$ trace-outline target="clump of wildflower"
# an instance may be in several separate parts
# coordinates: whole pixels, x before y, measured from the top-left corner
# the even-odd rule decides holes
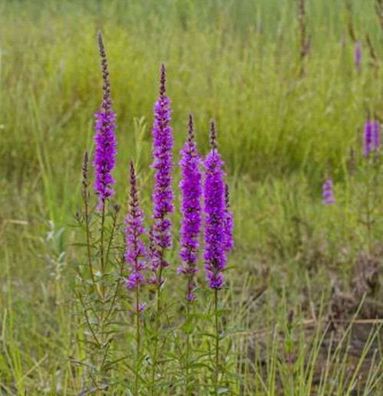
[[[144,215],[139,202],[137,180],[133,162],[130,162],[130,193],[128,214],[125,220],[125,242],[126,246],[125,253],[125,261],[131,268],[131,272],[126,282],[126,286],[130,289],[136,288],[145,283],[145,278],[142,272],[145,268],[146,250],[142,238],[145,232],[143,222]]]
[[[195,286],[194,275],[198,270],[196,266],[198,258],[199,238],[201,226],[201,204],[202,188],[201,181],[202,177],[200,167],[200,157],[198,153],[194,135],[193,122],[192,116],[190,114],[189,121],[188,138],[181,152],[181,159],[180,164],[182,175],[180,186],[182,194],[182,202],[181,206],[182,212],[181,235],[181,245],[180,256],[182,260],[182,265],[178,268],[178,272],[187,276],[188,280],[187,293],[186,297],[188,301],[193,301],[195,298],[194,290]]]
[[[362,52],[362,46],[360,41],[358,39],[355,43],[354,50],[354,62],[357,72],[360,72],[361,70]]]
[[[215,289],[219,289],[223,287],[224,281],[223,271],[227,262],[225,247],[226,243],[225,222],[226,215],[225,192],[224,174],[223,167],[224,164],[218,151],[216,143],[216,131],[214,122],[211,123],[210,137],[211,149],[205,160],[204,200],[205,222],[205,251],[204,255],[206,275],[209,287]]]
[[[380,146],[380,125],[378,121],[373,120],[369,120],[365,122],[364,131],[364,135],[363,148],[364,156],[367,157],[371,154],[370,153],[378,150]]]
[[[327,205],[331,205],[335,203],[335,199],[333,187],[333,182],[331,178],[327,178],[322,187],[322,190],[323,204]]]
[[[171,116],[170,101],[166,94],[166,75],[165,66],[162,64],[161,71],[159,97],[154,107],[154,122],[152,131],[153,141],[153,159],[152,167],[155,172],[154,190],[152,195],[153,205],[153,218],[154,222],[151,232],[152,254],[152,268],[155,273],[160,268],[167,266],[164,256],[164,250],[170,247],[172,243],[171,230],[171,221],[168,216],[174,211],[173,203],[172,176],[173,161],[172,156],[173,142],[172,129],[170,125]],[[163,280],[158,279],[159,283]]]
[[[99,200],[99,209],[105,205],[105,201],[114,194],[113,185],[115,182],[111,174],[115,166],[116,150],[117,143],[115,134],[116,122],[116,116],[112,109],[109,74],[105,48],[103,42],[101,32],[98,35],[98,41],[103,79],[103,98],[100,110],[95,115],[96,119],[95,130],[95,152],[93,164],[95,169],[95,179],[94,188]]]

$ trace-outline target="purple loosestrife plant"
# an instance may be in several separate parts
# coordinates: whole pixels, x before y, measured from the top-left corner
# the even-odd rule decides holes
[[[127,289],[135,289],[136,341],[136,355],[135,378],[135,395],[139,395],[139,377],[141,354],[140,350],[141,344],[141,325],[140,314],[144,308],[144,304],[141,303],[140,296],[141,287],[145,284],[145,278],[143,272],[145,270],[147,254],[142,238],[145,232],[143,222],[144,218],[144,214],[140,206],[138,192],[138,188],[136,174],[133,162],[130,162],[130,191],[129,208],[125,223],[125,243],[126,247],[125,252],[125,262],[131,267],[131,271],[126,283]]]
[[[106,200],[114,194],[113,186],[114,180],[112,176],[112,172],[115,166],[116,150],[117,143],[115,134],[116,122],[116,116],[112,109],[109,74],[105,48],[103,42],[101,32],[98,35],[98,41],[103,79],[103,97],[100,110],[96,113],[95,136],[95,151],[93,164],[95,169],[95,180],[94,187],[99,200],[98,209],[103,210]]]
[[[335,203],[335,198],[333,188],[333,182],[331,178],[327,178],[322,187],[322,190],[323,204],[327,205],[331,205]]]
[[[153,225],[151,234],[153,247],[152,252],[152,269],[156,276],[156,280],[160,285],[162,282],[162,269],[168,265],[164,257],[164,251],[172,245],[171,227],[172,223],[168,216],[174,211],[173,200],[172,180],[173,160],[172,150],[173,148],[173,142],[172,129],[170,125],[171,116],[170,101],[166,94],[166,75],[165,66],[162,64],[161,69],[159,97],[154,106],[154,122],[152,131],[153,141],[153,160],[152,167],[155,172],[154,190],[152,195],[153,205]]]
[[[378,121],[372,120],[367,120],[364,127],[363,151],[365,157],[368,157],[372,152],[376,152],[380,146],[380,125]]]
[[[202,207],[201,203],[202,193],[202,184],[201,159],[198,152],[194,134],[193,121],[192,115],[189,115],[188,132],[188,137],[181,151],[181,159],[179,164],[181,169],[181,180],[179,185],[181,192],[181,215],[182,213],[180,236],[181,242],[180,257],[182,262],[178,269],[178,273],[182,274],[187,278],[186,299],[186,312],[185,323],[191,323],[192,317],[190,316],[191,304],[195,299],[195,275],[198,270],[197,266],[202,217]],[[185,372],[185,395],[189,395],[193,394],[193,381],[191,375],[190,365],[192,360],[190,340],[191,340],[191,331],[186,331]]]
[[[201,202],[202,190],[201,179],[202,177],[200,168],[201,162],[200,157],[198,153],[194,135],[192,115],[189,115],[189,121],[188,138],[181,152],[181,159],[180,164],[182,176],[180,183],[180,187],[182,195],[181,207],[182,211],[181,235],[181,246],[180,255],[182,262],[181,266],[178,268],[178,272],[184,274],[188,279],[186,298],[190,302],[195,299],[194,289],[195,287],[194,275],[198,271],[197,266],[200,233],[201,227]]]
[[[116,148],[117,144],[115,132],[116,125],[115,122],[116,116],[112,109],[112,105],[108,66],[105,49],[103,42],[101,33],[99,31],[98,36],[98,42],[103,80],[103,97],[100,109],[96,114],[95,137],[95,151],[93,164],[95,169],[95,180],[94,185],[95,191],[98,197],[98,204],[97,208],[101,213],[99,248],[100,266],[101,287],[99,288],[102,300],[105,301],[107,290],[103,277],[108,263],[109,248],[105,250],[105,237],[106,229],[105,225],[106,213],[106,202],[114,193],[113,187],[114,181],[112,174],[116,160]],[[113,231],[115,225],[116,218],[113,219]],[[113,238],[113,232],[111,234],[111,241]]]
[[[205,227],[205,252],[204,254],[206,275],[209,287],[214,290],[214,308],[215,330],[215,351],[213,365],[213,383],[216,395],[218,393],[219,385],[220,363],[219,349],[221,334],[219,321],[218,294],[219,290],[223,287],[224,281],[223,272],[226,266],[228,251],[233,247],[232,232],[233,225],[228,203],[229,199],[228,190],[225,185],[223,166],[224,164],[217,147],[215,123],[212,121],[210,131],[210,141],[211,149],[205,160],[204,197]]]
[[[212,122],[210,134],[211,138],[211,149],[205,160],[204,202],[205,220],[205,267],[207,280],[210,288],[215,289],[221,289],[224,282],[224,277],[222,273],[226,265],[225,238],[225,221],[226,215],[225,192],[225,187],[223,166],[224,164],[218,151],[216,143],[216,134],[214,121]]]
[[[165,258],[165,252],[172,244],[171,228],[172,224],[169,218],[174,209],[173,202],[172,178],[173,162],[173,142],[172,129],[170,125],[171,116],[170,101],[166,94],[166,75],[165,66],[161,65],[159,96],[154,107],[154,121],[152,130],[153,144],[152,154],[153,158],[152,168],[154,169],[154,187],[152,196],[153,206],[153,223],[149,233],[150,239],[150,248],[151,268],[153,272],[153,277],[150,283],[156,284],[156,300],[157,304],[156,311],[155,329],[154,330],[155,336],[153,350],[151,378],[151,394],[155,395],[156,380],[158,360],[158,347],[159,335],[161,324],[162,309],[161,300],[161,290],[163,282],[163,278],[162,274],[163,270],[168,264]]]
[[[90,278],[86,278],[80,269],[79,273],[79,286],[76,291],[80,308],[84,317],[83,323],[86,329],[84,333],[89,372],[87,379],[92,382],[92,386],[100,390],[107,387],[110,379],[110,362],[112,350],[111,346],[116,335],[115,326],[110,326],[116,322],[116,315],[120,308],[116,298],[120,283],[120,277],[105,276],[110,262],[109,257],[112,256],[114,262],[118,261],[121,271],[123,264],[119,254],[117,260],[114,237],[118,222],[119,205],[111,205],[110,216],[110,222],[106,228],[106,203],[114,193],[112,172],[115,166],[116,148],[115,123],[115,114],[112,109],[108,65],[104,46],[101,34],[98,33],[98,44],[101,61],[101,66],[103,82],[103,94],[101,106],[96,114],[95,133],[94,139],[95,147],[93,162],[94,170],[94,189],[98,199],[97,210],[101,216],[96,216],[101,222],[93,222],[90,204],[88,169],[88,156],[84,157],[83,174],[83,187],[84,215],[88,263]],[[93,233],[93,224],[99,228],[99,237]]]
[[[129,210],[125,222],[125,242],[126,246],[125,255],[125,262],[131,267],[131,272],[126,282],[126,286],[130,289],[140,288],[145,282],[145,278],[143,272],[145,268],[146,252],[145,246],[142,240],[145,231],[143,223],[144,215],[139,203],[137,180],[133,162],[130,162],[130,189]]]

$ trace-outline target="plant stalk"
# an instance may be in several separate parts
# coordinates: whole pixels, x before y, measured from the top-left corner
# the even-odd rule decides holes
[[[139,285],[137,285],[136,290],[136,366],[135,371],[136,369],[135,376],[135,395],[138,396],[139,394],[139,377],[140,355],[141,334],[140,325],[140,289]]]
[[[157,371],[158,357],[158,350],[159,334],[161,322],[160,319],[162,306],[161,305],[161,296],[162,274],[163,269],[162,264],[162,256],[161,254],[160,267],[158,273],[157,281],[156,296],[157,303],[156,312],[155,331],[154,346],[151,379],[151,395],[154,396],[155,394],[154,389],[155,391],[155,380]]]
[[[219,332],[219,328],[218,307],[218,289],[214,289],[214,304],[215,326],[215,358],[214,377],[214,381],[215,395],[218,395],[219,379],[219,341],[220,337]]]

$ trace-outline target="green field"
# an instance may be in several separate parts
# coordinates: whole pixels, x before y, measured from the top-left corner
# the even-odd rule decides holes
[[[208,150],[209,119],[217,120],[219,146],[226,165],[235,221],[235,248],[231,256],[223,300],[225,329],[221,394],[240,395],[367,395],[383,395],[383,286],[379,290],[383,269],[383,177],[381,156],[363,158],[363,126],[369,114],[383,122],[383,31],[375,8],[380,0],[306,0],[306,30],[311,44],[302,65],[300,57],[300,33],[297,0],[45,0],[1,0],[0,11],[0,395],[81,395],[92,394],[131,395],[133,347],[131,315],[120,312],[120,328],[114,352],[115,357],[128,356],[114,365],[108,390],[91,390],[87,376],[84,328],[75,293],[76,266],[84,260],[83,235],[76,225],[75,215],[81,206],[81,167],[84,150],[93,151],[94,115],[100,105],[102,85],[96,36],[100,29],[104,36],[110,68],[113,102],[117,117],[118,158],[115,199],[126,212],[128,163],[132,158],[138,167],[143,203],[149,220],[152,173],[150,169],[152,111],[158,90],[158,73],[161,62],[167,64],[169,96],[172,102],[176,158],[186,136],[188,112],[194,113],[199,147],[204,155]],[[182,366],[182,309],[174,304],[181,300],[183,281],[174,273],[179,261],[176,242],[165,292],[169,306],[171,328],[165,329],[168,342],[156,395],[185,395],[180,371]],[[208,293],[202,288],[197,307],[201,314],[196,325],[196,336],[209,332]],[[215,394],[209,386],[209,373],[202,363],[196,366],[194,395]],[[327,176],[334,179],[336,205],[323,206],[321,187]],[[361,71],[354,66],[354,44],[350,29],[362,44]],[[209,350],[209,341],[197,340],[200,356]],[[129,292],[121,293],[129,305]]]

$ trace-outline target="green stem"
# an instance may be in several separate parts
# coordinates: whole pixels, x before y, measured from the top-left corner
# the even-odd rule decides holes
[[[140,335],[141,331],[140,330],[140,305],[139,301],[140,289],[138,285],[136,288],[136,362],[135,383],[135,395],[139,396],[139,381],[140,349],[140,343],[141,345]]]
[[[219,334],[218,301],[218,289],[214,289],[214,297],[215,329],[215,361],[214,380],[215,394],[218,395],[219,377],[219,338],[220,338]]]
[[[100,256],[101,270],[101,274],[103,277],[105,268],[104,251],[104,236],[105,216],[105,202],[103,199],[102,205],[101,216],[101,220],[100,239]]]
[[[155,394],[155,380],[157,371],[158,357],[158,350],[159,334],[161,322],[160,323],[161,309],[161,295],[162,273],[162,256],[160,261],[161,265],[159,269],[157,280],[157,285],[156,294],[157,302],[156,313],[155,330],[155,334],[153,352],[153,356],[151,382],[151,395],[154,396]]]
[[[107,263],[109,259],[109,256],[112,245],[113,240],[116,228],[118,213],[117,211],[113,216],[113,222],[109,240],[107,246],[105,257],[105,262]]]
[[[88,265],[91,278],[93,287],[95,290],[95,280],[91,254],[90,237],[89,216],[88,194],[88,192],[87,188],[85,188],[84,193],[84,209],[85,221],[86,237],[87,251]]]
[[[119,278],[116,283],[115,291],[114,291],[112,299],[110,303],[109,309],[105,318],[105,321],[107,321],[112,314],[113,312],[113,308],[115,307],[115,303],[117,299],[119,288],[121,284],[121,279],[122,281],[123,275],[124,259],[122,258],[120,262],[120,265]]]
[[[100,283],[101,305],[100,325],[100,329],[101,351],[106,347],[105,343],[104,334],[104,324],[105,319],[104,314],[105,292],[104,279],[105,266],[104,253],[104,239],[105,217],[105,199],[102,203],[101,217],[100,240],[100,278],[101,276]],[[104,370],[105,354],[104,350],[104,355],[100,363],[99,371],[100,369],[101,383],[104,379]]]
[[[186,359],[185,366],[185,394],[189,396],[193,395],[192,394],[192,391],[190,377],[190,349],[191,351],[190,344],[190,333],[188,329],[187,328],[186,339],[186,354],[185,361]],[[189,326],[190,318],[190,314],[191,302],[187,300],[186,305],[186,321]]]
[[[368,242],[367,240],[368,251],[369,255],[371,252],[371,244],[372,246],[371,239],[372,224],[371,215],[371,188],[375,178],[374,175],[372,178],[369,176],[368,180],[366,198],[366,220],[367,236]]]

